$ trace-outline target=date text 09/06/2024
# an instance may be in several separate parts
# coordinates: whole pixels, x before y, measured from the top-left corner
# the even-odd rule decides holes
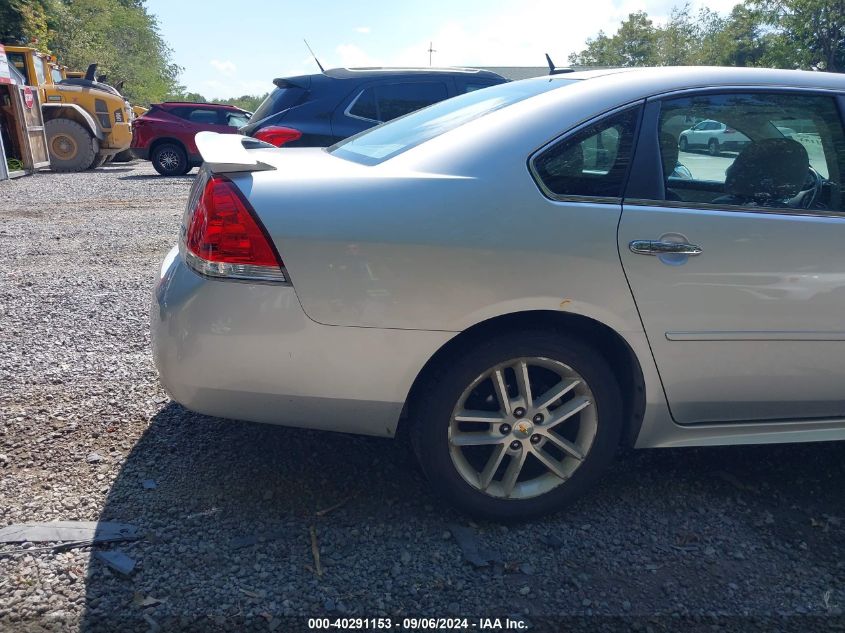
[[[308,626],[309,630],[408,630],[412,631],[425,630],[472,630],[485,631],[526,630],[529,625],[525,622],[517,619],[507,618],[447,618],[425,617],[406,617],[396,621],[391,618],[308,618]]]

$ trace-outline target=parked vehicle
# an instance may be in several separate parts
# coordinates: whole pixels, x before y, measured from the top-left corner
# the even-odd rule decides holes
[[[7,58],[24,77],[27,84],[38,89],[47,139],[51,170],[63,172],[76,172],[100,166],[111,157],[129,147],[131,140],[130,123],[132,116],[129,104],[115,88],[94,79],[95,64],[84,79],[67,79],[62,77],[62,69],[53,57],[42,53],[31,47],[6,46]]]
[[[678,140],[680,151],[687,152],[694,148],[705,149],[713,156],[717,156],[723,151],[739,151],[751,142],[747,136],[723,123],[711,120],[704,120],[689,129],[682,132]],[[784,137],[790,137],[796,132],[792,129],[784,126],[775,126]]]
[[[134,120],[131,150],[133,155],[144,160],[150,160],[158,173],[165,176],[185,175],[194,167],[200,165],[202,161],[194,140],[195,135],[203,130],[226,134],[234,134],[250,120],[250,113],[234,106],[210,103],[166,102],[152,105],[149,111]]]
[[[261,104],[250,121],[241,132],[277,146],[298,147],[316,146],[325,147],[376,125],[453,96],[505,82],[505,78],[493,72],[475,69],[406,69],[372,68],[350,69],[329,69],[321,74],[275,79],[276,88]]]
[[[679,145],[680,150],[685,152],[690,149],[699,148],[707,149],[711,155],[716,156],[723,150],[739,150],[751,141],[748,137],[723,123],[711,120],[704,120],[680,134]]]
[[[842,272],[845,77],[837,74],[740,68],[663,68],[581,72],[504,84],[447,100],[329,147],[278,150],[251,139],[209,134],[197,136],[206,165],[194,183],[179,242],[163,263],[152,309],[153,351],[162,382],[177,403],[204,414],[387,437],[407,431],[429,481],[445,498],[469,513],[500,519],[524,518],[559,509],[591,486],[621,445],[649,448],[845,439],[845,276]],[[677,144],[664,122],[695,114],[723,122],[750,138],[737,157],[699,155],[684,177],[675,177]],[[801,134],[787,139],[775,128],[801,120]]]

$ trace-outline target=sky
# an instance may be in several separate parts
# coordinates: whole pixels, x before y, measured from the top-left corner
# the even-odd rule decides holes
[[[544,66],[547,52],[558,66],[566,65],[569,53],[582,50],[586,39],[602,30],[611,34],[631,11],[645,10],[657,24],[666,20],[673,6],[683,4],[683,0],[502,0],[402,0],[393,2],[324,0],[316,1],[252,0],[241,4],[227,0],[147,0],[147,10],[157,17],[162,35],[173,51],[173,59],[183,70],[179,80],[188,90],[212,98],[226,98],[249,94],[262,94],[273,89],[272,78],[320,72],[302,40],[307,39],[324,68],[360,66],[429,66],[429,43],[437,51],[432,54],[433,66]],[[694,10],[703,5],[726,14],[738,0],[692,0]]]

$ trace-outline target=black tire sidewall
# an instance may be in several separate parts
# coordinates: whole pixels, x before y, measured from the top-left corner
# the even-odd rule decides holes
[[[176,144],[172,143],[163,143],[155,147],[151,157],[151,161],[156,171],[163,176],[176,176],[186,174],[187,156],[183,148]],[[167,150],[174,151],[179,158],[179,163],[174,169],[167,169],[160,164],[159,160],[160,154]]]
[[[46,121],[45,125],[51,169],[57,172],[80,172],[89,168],[96,158],[95,138],[81,125],[69,119],[56,118]],[[50,150],[53,138],[56,134],[62,134],[72,137],[77,147],[77,154],[72,159],[62,159],[54,155]]]
[[[711,139],[708,144],[708,150],[712,156],[716,156],[720,153],[719,142],[715,139]]]
[[[412,440],[423,470],[437,492],[458,508],[478,517],[502,521],[523,520],[560,510],[591,487],[612,460],[620,443],[622,424],[621,396],[616,379],[603,357],[589,347],[565,335],[547,330],[503,335],[461,350],[423,390],[416,407],[412,407]],[[598,421],[596,436],[585,460],[567,481],[544,495],[526,500],[507,500],[491,497],[475,489],[463,479],[452,463],[447,437],[449,423],[453,409],[464,389],[481,374],[494,365],[521,356],[542,356],[565,362],[585,379],[594,395]]]

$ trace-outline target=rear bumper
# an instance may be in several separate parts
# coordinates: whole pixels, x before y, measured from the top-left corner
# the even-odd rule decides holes
[[[292,286],[236,282],[204,278],[187,267],[174,248],[165,260],[154,294],[151,309],[151,327],[154,356],[162,384],[176,401],[198,413],[252,421],[381,436],[393,436],[412,382],[432,354],[454,334],[437,332],[318,325],[305,316]]]

